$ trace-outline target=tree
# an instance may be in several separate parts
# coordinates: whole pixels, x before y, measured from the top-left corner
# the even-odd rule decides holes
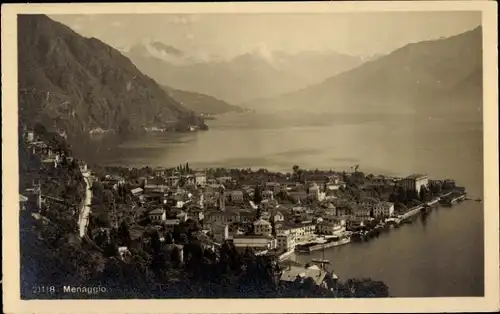
[[[293,176],[294,176],[296,181],[300,181],[301,180],[302,172],[302,171],[298,165],[294,165],[292,168],[293,172]]]
[[[361,279],[350,279],[346,281],[345,286],[345,290],[347,294],[347,297],[363,298],[384,297],[389,297],[389,288],[384,282],[380,281],[374,281],[369,278],[363,278]]]
[[[408,190],[407,193],[407,202],[414,200],[418,200],[419,199],[419,195],[417,191],[415,190]]]
[[[260,204],[263,198],[262,197],[261,190],[260,186],[256,186],[254,190],[254,194],[253,201],[256,205]]]
[[[130,131],[130,126],[131,128],[130,121],[126,118],[119,123],[118,130],[119,134],[128,134]]]
[[[436,182],[431,182],[429,187],[431,192],[436,195],[439,195],[441,193],[442,185],[440,183]]]
[[[174,242],[174,240],[172,234],[169,232],[165,234],[165,243],[168,244],[173,244]]]
[[[185,231],[189,234],[196,232],[200,230],[201,230],[201,226],[196,220],[189,218],[183,223]]]
[[[153,231],[150,235],[150,244],[152,251],[153,252],[155,256],[159,254],[162,246],[161,243],[158,232],[157,231]]]
[[[399,187],[397,191],[397,197],[399,202],[402,203],[407,203],[408,199],[407,191],[404,188],[400,187]]]
[[[123,220],[118,229],[118,236],[121,244],[125,246],[129,246],[131,238],[130,237],[130,233],[129,228],[125,221],[124,222]]]
[[[177,185],[180,187],[184,187],[186,183],[186,179],[185,177],[181,177],[178,182]]]
[[[392,192],[389,197],[389,202],[396,203],[398,201],[398,197],[397,193],[393,192]]]
[[[276,236],[276,225],[274,217],[273,216],[270,222],[271,224],[271,234],[274,236]]]
[[[40,123],[36,123],[34,127],[34,131],[37,135],[42,137],[46,135],[47,134],[47,130],[45,126],[44,125]]]
[[[429,201],[429,198],[430,194],[428,190],[425,186],[422,186],[419,193],[419,197],[420,201],[425,202]]]

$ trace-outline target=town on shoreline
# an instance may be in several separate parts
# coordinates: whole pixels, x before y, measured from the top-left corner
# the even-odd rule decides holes
[[[313,260],[306,266],[294,264],[286,259],[293,253],[306,253],[359,241],[365,241],[385,230],[410,221],[418,214],[425,214],[436,205],[451,205],[466,198],[465,188],[456,185],[452,179],[432,180],[426,175],[412,175],[402,178],[363,173],[357,164],[350,172],[301,169],[297,164],[289,173],[271,172],[265,169],[228,169],[220,168],[195,170],[187,163],[174,168],[136,168],[88,166],[72,157],[64,141],[44,130],[32,131],[25,129],[20,136],[20,158],[24,158],[20,188],[20,202],[22,211],[32,208],[38,209],[30,216],[49,223],[75,221],[78,236],[102,252],[108,250],[110,243],[114,243],[114,251],[121,261],[134,260],[134,249],[138,242],[157,245],[168,250],[171,259],[180,265],[186,262],[186,245],[195,239],[204,250],[219,251],[229,243],[236,251],[243,253],[250,251],[256,256],[273,257],[282,266],[276,275],[279,282],[296,282],[297,276],[312,279],[319,273],[321,280],[313,280],[318,287],[331,289],[338,277],[327,265],[329,260]],[[70,169],[64,173],[65,182],[57,182],[53,179],[63,175],[63,169]],[[70,208],[63,217],[61,208]]]

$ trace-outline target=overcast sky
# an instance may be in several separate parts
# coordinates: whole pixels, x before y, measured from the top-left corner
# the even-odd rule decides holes
[[[472,29],[481,24],[481,12],[384,12],[370,13],[355,13],[278,14],[198,14],[180,15],[176,14],[96,15],[51,15],[50,17],[67,25],[84,36],[97,38],[117,48],[126,48],[144,39],[153,39],[191,53],[202,53],[226,56],[232,56],[258,49],[265,51],[283,50],[289,52],[296,52],[306,50],[332,50],[353,55],[361,55],[366,56],[387,53],[412,42],[450,36]]]

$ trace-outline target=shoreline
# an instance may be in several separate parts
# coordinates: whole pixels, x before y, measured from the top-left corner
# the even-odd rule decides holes
[[[348,191],[357,189],[369,182],[377,183],[386,188],[395,191],[398,185],[397,182],[411,177],[400,177],[366,174],[357,170],[358,166],[352,171],[326,170],[316,170],[302,169],[298,167],[293,167],[292,171],[287,173],[281,172],[274,172],[267,169],[262,169],[254,170],[246,168],[216,168],[194,169],[189,168],[187,162],[186,165],[181,165],[176,168],[160,168],[142,167],[145,171],[144,175],[146,179],[152,179],[163,181],[165,186],[169,186],[168,190],[175,188],[179,191],[183,190],[188,191],[190,188],[177,183],[169,183],[174,177],[187,179],[201,173],[207,179],[219,182],[224,179],[229,190],[239,190],[238,184],[244,184],[241,180],[247,179],[251,181],[257,181],[254,186],[266,186],[266,182],[277,181],[283,186],[290,185],[306,185],[308,181],[316,185],[316,181],[326,188],[327,184],[333,184],[341,194],[333,199],[347,197],[344,190]],[[78,219],[80,238],[84,238],[92,243],[93,239],[89,238],[87,234],[89,234],[94,230],[93,226],[87,233],[88,222],[92,219],[89,198],[92,199],[91,183],[90,179],[103,179],[103,183],[107,185],[105,177],[112,182],[116,181],[117,186],[128,187],[125,189],[135,188],[133,181],[141,175],[137,170],[141,169],[127,168],[122,166],[114,167],[99,167],[95,169],[91,166],[89,167],[83,162],[80,166],[80,172],[84,179],[86,186],[82,210]],[[406,211],[398,209],[399,215],[397,219],[402,218],[401,220],[414,216],[420,213],[424,205],[435,204],[437,198],[433,198],[426,201],[422,201],[419,205],[409,207]],[[388,229],[380,228],[385,226],[386,220],[381,220],[384,222],[363,228],[365,232],[363,240],[365,241],[377,236],[381,232]],[[302,204],[299,199],[298,207],[314,209],[314,212],[321,209],[322,201],[318,200],[311,202],[307,201]],[[280,263],[287,261],[293,256],[297,256],[296,251],[296,247],[292,250],[285,250],[285,253],[277,257]],[[352,220],[373,221],[373,213],[368,217],[359,218],[358,214],[355,210],[343,219]],[[314,222],[314,228],[306,242],[321,236],[321,229],[315,225],[320,223]],[[454,187],[443,192],[438,197],[453,195],[458,188],[453,185]],[[146,209],[145,215],[150,215],[146,212],[153,212],[159,208],[154,206],[143,204]],[[212,183],[207,182],[202,184],[199,187],[203,194]],[[294,209],[293,201],[290,206],[284,206],[280,211],[285,211],[289,208]],[[116,226],[124,220],[113,223],[110,215],[110,228],[115,225]],[[130,218],[135,222],[135,217],[128,216],[130,213],[123,212],[125,218]],[[387,201],[387,194],[384,196],[380,195],[380,202]],[[190,207],[180,206],[186,213],[190,212]],[[263,203],[259,201],[259,206],[264,212],[268,212],[269,208],[264,211]],[[104,187],[107,189],[118,191],[117,187],[113,185],[113,187]],[[288,204],[287,201],[280,200],[280,204]],[[124,208],[128,206],[127,203],[120,203]],[[340,220],[343,214],[335,214]],[[202,211],[207,213],[211,210],[206,208]],[[252,233],[243,236],[252,238]],[[317,250],[315,249],[305,254],[307,255]],[[353,241],[349,241],[346,245],[352,242],[356,242],[353,237]],[[464,197],[465,199],[465,189],[463,189]],[[137,200],[133,198],[134,205]],[[221,211],[220,207],[215,213]],[[196,202],[196,196],[192,201]],[[363,202],[359,198],[357,202]],[[301,218],[303,224],[305,219]],[[453,181],[448,179],[443,181]],[[104,171],[100,174],[99,175],[99,171]],[[146,196],[148,192],[144,191]],[[167,212],[173,209],[171,207]],[[398,222],[397,225],[403,224]],[[327,180],[323,182],[320,180]]]

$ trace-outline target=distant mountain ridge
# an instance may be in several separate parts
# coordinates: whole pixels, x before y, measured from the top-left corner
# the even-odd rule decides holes
[[[185,55],[181,57],[159,51],[149,43],[141,43],[134,46],[125,54],[145,73],[149,75],[161,84],[177,89],[196,92],[212,96],[233,104],[239,104],[260,97],[269,97],[296,90],[320,81],[330,76],[352,68],[362,63],[361,57],[354,57],[334,52],[289,54],[284,52],[270,52],[265,49],[258,49],[229,59],[217,58],[212,56],[204,58]]]
[[[476,103],[482,103],[482,29],[479,27],[473,30],[454,36],[442,39],[409,44],[389,54],[379,57],[360,66],[327,79],[320,83],[298,91],[267,99],[261,99],[245,105],[253,109],[272,110],[325,110],[337,112],[383,112],[388,110],[400,112],[416,112],[445,111],[450,109],[453,104],[463,104],[459,109],[477,109]]]
[[[180,130],[189,129],[189,125],[205,126],[202,118],[172,98],[152,79],[140,72],[131,61],[117,50],[94,38],[85,38],[64,25],[54,21],[44,15],[18,15],[19,89],[20,121],[28,125],[39,122],[51,129],[61,129],[74,136],[86,134],[95,129],[135,132],[151,127],[165,127]]]
[[[244,109],[238,106],[232,105],[222,100],[220,100],[214,97],[203,94],[175,89],[168,87],[164,87],[164,88],[170,96],[180,102],[184,106],[189,109],[199,114],[208,115],[216,115],[228,113],[233,112],[242,112]]]

